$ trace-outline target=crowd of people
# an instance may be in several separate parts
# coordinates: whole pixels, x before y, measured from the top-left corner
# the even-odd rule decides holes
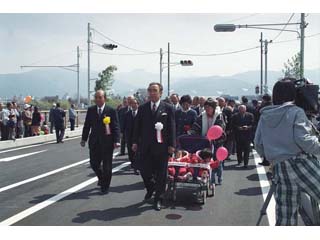
[[[225,136],[220,145],[224,145],[228,150],[230,156],[236,154],[239,167],[242,163],[244,168],[248,167],[250,147],[253,142],[255,132],[259,118],[259,112],[262,108],[271,104],[271,96],[267,94],[262,97],[262,101],[252,100],[250,104],[248,100],[245,96],[239,101],[231,99],[226,99],[222,97],[211,97],[183,95],[181,97],[175,93],[164,101],[168,103],[173,107],[175,118],[176,137],[188,134],[191,135],[206,136],[207,132],[211,126],[218,125],[222,127],[225,132]],[[134,119],[137,113],[139,105],[144,104],[139,102],[132,96],[128,96],[123,99],[123,102],[117,109],[119,119],[121,136],[121,144],[120,155],[125,155],[126,146],[135,175],[140,173],[136,165],[132,149],[132,140],[134,123]],[[218,182],[222,184],[222,171],[223,167],[221,165],[220,169]],[[265,158],[261,165],[270,165]]]
[[[296,90],[293,82],[285,79],[276,83],[273,90],[273,96],[267,95],[262,96],[262,101],[254,100],[250,103],[246,97],[242,97],[240,101],[218,97],[202,97],[174,94],[162,101],[163,86],[158,83],[150,83],[148,87],[148,101],[140,102],[132,96],[125,98],[122,105],[115,110],[105,105],[106,95],[104,91],[100,90],[96,92],[95,97],[96,104],[88,109],[82,136],[81,144],[82,148],[89,139],[90,163],[98,178],[98,183],[103,194],[108,193],[112,175],[112,157],[114,149],[121,146],[120,154],[125,155],[125,148],[127,144],[129,159],[135,174],[140,174],[146,189],[145,201],[151,199],[154,193],[154,209],[160,211],[166,187],[166,180],[168,168],[168,160],[178,150],[177,141],[180,136],[186,135],[206,136],[209,129],[214,125],[218,125],[224,130],[224,134],[213,143],[216,150],[216,145],[227,147],[229,155],[236,155],[239,167],[248,168],[250,148],[254,147],[263,160],[260,165],[271,165],[276,183],[276,211],[277,225],[296,225],[299,199],[301,190],[305,191],[318,202],[320,198],[320,164],[315,155],[320,153],[320,145],[318,137],[314,135],[312,126],[302,108],[297,107],[294,103]],[[218,178],[218,184],[222,184],[223,162],[219,162],[220,166],[214,171]],[[214,184],[216,179],[210,179]]]
[[[60,103],[54,103],[49,113],[49,121],[50,125],[48,125],[43,113],[42,114],[37,106],[33,106],[29,104],[20,105],[15,102],[9,102],[5,105],[0,102],[0,133],[1,141],[11,140],[15,140],[19,138],[26,138],[34,136],[44,135],[48,134],[52,134],[54,128],[57,135],[57,142],[63,142],[63,138],[65,127],[65,121],[64,119],[66,115],[64,110],[60,107]],[[70,129],[72,132],[75,128],[75,121],[78,115],[75,109],[75,105],[73,103],[68,111],[69,120],[70,124]]]

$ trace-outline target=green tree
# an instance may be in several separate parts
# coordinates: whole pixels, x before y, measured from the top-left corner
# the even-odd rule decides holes
[[[284,62],[284,68],[282,71],[284,75],[284,77],[290,77],[298,79],[300,78],[300,72],[301,74],[300,66],[301,64],[300,53],[296,53],[290,60],[289,58],[285,64]]]
[[[96,91],[101,89],[105,91],[108,95],[108,91],[110,91],[114,82],[114,74],[113,74],[117,69],[117,67],[113,65],[109,66],[104,70],[100,73],[98,75],[99,79],[96,81],[95,90]]]

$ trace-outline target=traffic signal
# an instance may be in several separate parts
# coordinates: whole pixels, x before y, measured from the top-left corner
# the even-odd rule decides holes
[[[190,60],[181,60],[180,63],[182,66],[192,66],[193,64],[194,63]]]
[[[259,94],[259,91],[260,89],[258,85],[255,87],[255,94]]]
[[[119,47],[117,45],[111,44],[103,44],[102,46],[104,49],[113,50],[113,49]]]

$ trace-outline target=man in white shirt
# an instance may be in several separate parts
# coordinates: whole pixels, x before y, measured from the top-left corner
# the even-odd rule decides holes
[[[178,111],[176,110],[181,109],[181,107],[179,103],[179,98],[178,94],[175,93],[170,96],[170,100],[173,106],[174,111]]]

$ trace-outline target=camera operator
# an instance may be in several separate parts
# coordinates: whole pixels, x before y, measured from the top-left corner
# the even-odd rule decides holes
[[[261,110],[261,115],[255,136],[255,148],[261,157],[266,157],[273,165],[274,178],[276,185],[275,197],[276,203],[276,225],[297,225],[298,208],[300,203],[300,194],[302,190],[319,202],[320,198],[320,163],[314,155],[320,154],[320,144],[317,136],[312,135],[312,126],[307,117],[303,109],[295,105],[294,101],[296,97],[296,89],[292,80],[286,78],[279,81],[274,85],[273,92],[273,105],[265,107]]]

